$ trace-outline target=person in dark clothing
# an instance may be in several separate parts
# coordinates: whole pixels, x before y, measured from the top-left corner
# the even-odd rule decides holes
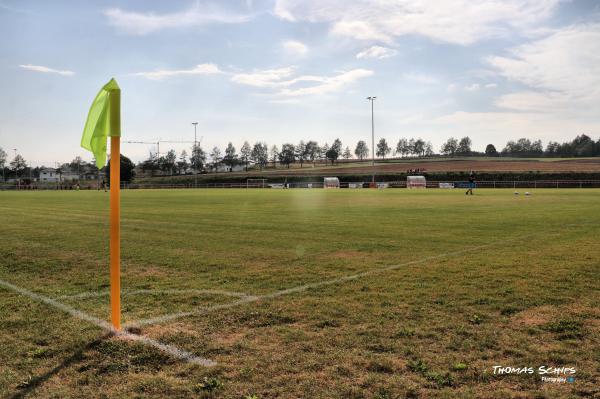
[[[474,171],[471,171],[468,181],[468,188],[465,194],[468,195],[470,194],[473,195],[473,187],[474,189],[476,184],[475,181],[475,175]]]

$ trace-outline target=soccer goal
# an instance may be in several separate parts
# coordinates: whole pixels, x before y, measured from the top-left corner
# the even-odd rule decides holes
[[[407,176],[407,180],[406,187],[409,189],[422,188],[426,188],[426,180],[424,176]]]
[[[267,179],[247,179],[246,188],[267,188]]]
[[[340,182],[338,178],[336,177],[325,177],[324,179],[323,188],[327,189],[332,188],[340,188]]]

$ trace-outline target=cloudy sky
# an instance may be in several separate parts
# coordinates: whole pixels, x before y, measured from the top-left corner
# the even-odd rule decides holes
[[[432,142],[436,150],[450,136],[471,136],[475,149],[482,150],[488,142],[502,148],[507,140],[525,136],[534,139],[565,141],[580,133],[600,136],[600,0],[353,0],[306,0],[54,1],[0,0],[0,145],[12,156],[14,147],[33,165],[48,165],[80,155],[92,160],[78,145],[88,108],[98,89],[113,76],[121,84],[124,141],[193,140],[193,122],[198,120],[198,137],[203,136],[203,148],[222,147],[230,140],[239,148],[243,141],[265,141],[270,145],[309,139],[330,143],[337,137],[353,148],[358,139],[370,139],[370,106],[365,96],[375,95],[376,136],[395,144],[400,137],[421,137]],[[124,144],[124,153],[139,161],[145,157],[152,146]],[[172,144],[179,151],[187,145]]]

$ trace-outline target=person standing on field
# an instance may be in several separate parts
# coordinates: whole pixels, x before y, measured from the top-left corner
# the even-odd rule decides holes
[[[471,171],[468,181],[468,189],[465,194],[468,195],[473,195],[473,188],[475,188],[475,175],[474,171]]]

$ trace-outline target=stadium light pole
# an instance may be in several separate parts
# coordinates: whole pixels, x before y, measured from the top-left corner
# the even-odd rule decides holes
[[[192,157],[194,156],[193,151],[196,150],[197,142],[197,128],[198,122],[192,122],[192,124],[194,127],[194,147],[192,153]],[[195,180],[195,188],[197,188],[197,170],[195,174],[194,172]]]
[[[373,167],[372,181],[374,184],[375,180],[375,159],[374,132],[374,101],[376,98],[376,96],[370,96],[366,98],[369,100],[371,104],[372,134],[372,169]]]

